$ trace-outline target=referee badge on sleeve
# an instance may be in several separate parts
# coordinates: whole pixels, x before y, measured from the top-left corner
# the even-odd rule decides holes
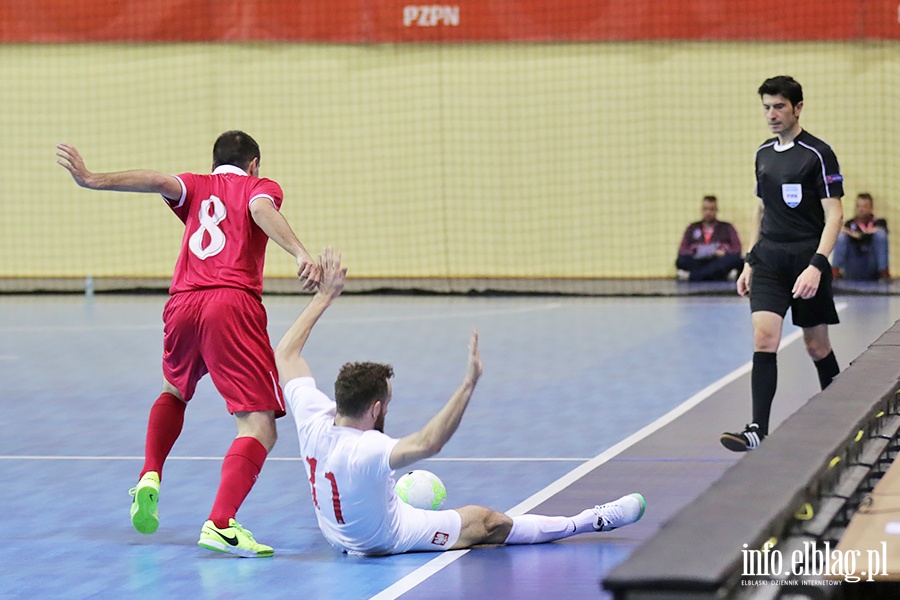
[[[794,208],[798,206],[802,199],[802,185],[800,184],[787,183],[782,185],[782,197],[784,201],[790,208]]]

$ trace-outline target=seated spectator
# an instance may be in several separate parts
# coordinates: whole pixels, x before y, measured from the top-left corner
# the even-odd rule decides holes
[[[709,195],[702,199],[702,220],[689,225],[683,235],[676,262],[678,280],[701,281],[734,280],[743,267],[742,246],[737,232],[730,223],[717,220],[717,197]]]
[[[887,224],[885,219],[875,218],[873,210],[873,198],[871,194],[863,192],[856,197],[855,217],[845,223],[834,246],[832,266],[835,277],[850,280],[890,280]]]

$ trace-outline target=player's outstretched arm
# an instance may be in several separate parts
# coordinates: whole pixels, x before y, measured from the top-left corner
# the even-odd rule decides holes
[[[341,267],[341,254],[330,246],[325,248],[319,258],[322,273],[317,292],[281,339],[275,350],[276,364],[282,384],[295,378],[313,375],[308,365],[301,355],[302,350],[314,325],[329,306],[341,293],[344,287],[347,269]]]
[[[263,198],[257,198],[251,203],[250,208],[251,215],[255,223],[274,241],[281,247],[297,259],[298,273],[304,291],[311,291],[319,284],[321,277],[321,267],[312,258],[287,221],[271,202]]]
[[[420,460],[436,455],[450,439],[457,429],[478,381],[483,371],[483,366],[480,356],[478,344],[478,333],[475,329],[469,344],[469,355],[466,375],[463,382],[440,411],[420,430],[399,440],[392,451],[390,458],[390,465],[392,469],[402,468]]]
[[[89,189],[127,192],[156,193],[174,201],[180,198],[182,193],[181,185],[176,177],[151,170],[132,170],[120,172],[104,173],[94,173],[87,170],[82,157],[75,147],[65,143],[59,143],[57,147],[57,163],[67,170],[79,186]]]

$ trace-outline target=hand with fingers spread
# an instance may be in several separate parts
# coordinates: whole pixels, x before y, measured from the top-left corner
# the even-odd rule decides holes
[[[67,170],[71,175],[77,184],[81,187],[92,189],[93,187],[90,182],[92,173],[86,169],[83,159],[77,149],[73,146],[66,143],[61,143],[56,146],[57,150],[56,154],[57,158],[57,163]]]
[[[152,193],[161,194],[169,200],[179,198],[182,192],[181,184],[177,178],[171,175],[151,170],[142,169],[113,172],[94,173],[87,169],[79,152],[74,146],[66,143],[61,143],[56,146],[57,163],[68,171],[78,186],[88,189],[127,192]]]
[[[319,265],[321,269],[321,278],[318,284],[318,289],[317,294],[325,296],[332,300],[340,295],[344,287],[347,271],[347,267],[341,268],[341,252],[328,245],[319,256]]]

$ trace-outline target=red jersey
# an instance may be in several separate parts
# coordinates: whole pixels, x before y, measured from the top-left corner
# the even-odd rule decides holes
[[[243,170],[231,165],[221,165],[210,175],[186,173],[176,176],[183,186],[180,200],[166,200],[171,209],[185,224],[182,246],[174,271],[169,293],[224,287],[244,289],[261,298],[267,234],[253,221],[249,208],[252,201],[258,198],[269,199],[279,211],[283,200],[282,188],[272,180],[248,176]]]

